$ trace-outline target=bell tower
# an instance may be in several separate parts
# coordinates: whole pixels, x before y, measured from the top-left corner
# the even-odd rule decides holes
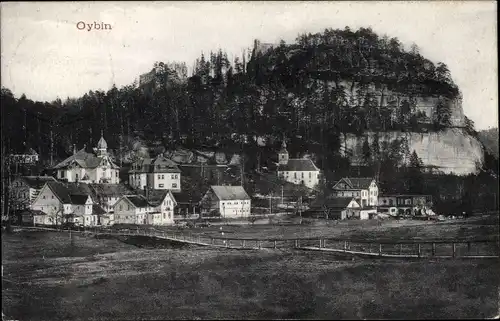
[[[282,144],[281,148],[278,153],[278,161],[280,165],[284,165],[288,164],[289,156],[289,154],[286,148],[286,143],[284,138]]]

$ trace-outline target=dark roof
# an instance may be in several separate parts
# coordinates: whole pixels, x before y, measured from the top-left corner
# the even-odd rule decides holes
[[[176,163],[162,155],[158,155],[157,157],[152,159],[150,158],[146,158],[140,159],[133,164],[130,169],[129,173],[181,173],[181,172]]]
[[[432,197],[432,195],[426,194],[381,194],[383,195],[379,195],[379,197]]]
[[[167,194],[172,193],[168,190],[164,190],[152,189],[148,191],[148,195],[147,200],[151,206],[158,206],[165,198]],[[144,190],[139,190],[137,194],[138,195],[144,197],[145,195]],[[175,198],[172,194],[172,197],[175,202]]]
[[[136,207],[141,208],[151,206],[151,204],[149,204],[144,196],[140,195],[128,195],[123,197],[125,198],[129,201]]]
[[[310,206],[312,210],[313,209],[321,208],[326,205],[329,208],[333,208],[342,209],[346,208],[349,204],[354,198],[350,197],[329,197],[327,198],[321,198],[314,200]]]
[[[101,215],[106,213],[106,212],[101,206],[97,204],[93,204],[92,209],[92,213],[96,215]]]
[[[63,183],[56,181],[50,181],[46,183],[51,190],[52,190],[56,197],[58,197],[61,202],[65,204],[73,204],[72,196],[73,198],[77,195],[82,195],[87,196],[91,195],[90,189],[87,184],[79,183]],[[75,200],[79,199],[77,197]]]
[[[317,168],[311,159],[289,159],[287,164],[286,165],[282,164],[279,164],[278,169],[278,171],[319,171],[319,168]]]
[[[58,164],[53,167],[53,169],[66,168],[72,164],[76,164],[83,168],[95,168],[99,166],[103,162],[104,158],[98,157],[91,153],[86,152],[85,149],[81,149],[81,150],[67,158]],[[112,168],[120,168],[110,160],[109,160]]]
[[[90,195],[70,195],[71,204],[80,205],[85,205],[86,202],[89,196]]]
[[[202,195],[198,193],[191,193],[187,191],[183,190],[184,191],[173,193],[173,194],[177,203],[181,203],[194,204],[198,203],[201,199]]]
[[[131,194],[132,192],[128,187],[122,184],[89,184],[92,189],[95,195],[107,197],[114,196],[121,196]]]
[[[211,186],[211,190],[215,193],[219,200],[250,200],[250,198],[242,186]]]
[[[336,184],[340,183],[342,181],[346,182],[352,189],[368,189],[371,183],[374,179],[372,178],[360,178],[350,177],[347,177],[343,178],[338,182]]]
[[[37,189],[41,189],[45,184],[46,182],[51,181],[56,181],[54,177],[50,176],[23,176],[19,178],[21,179],[31,188]]]
[[[255,183],[255,192],[260,194],[267,195],[271,193],[276,196],[281,196],[283,193],[283,197],[291,197],[306,196],[313,192],[314,190],[304,185],[300,184],[295,184],[286,181],[280,178],[274,174],[258,174],[253,176]]]

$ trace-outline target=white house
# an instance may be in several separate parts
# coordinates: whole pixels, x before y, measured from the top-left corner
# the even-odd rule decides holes
[[[74,150],[73,155],[69,157],[52,168],[57,171],[57,179],[69,182],[96,183],[119,184],[119,168],[110,158],[107,151],[107,144],[103,137],[101,137],[93,153],[87,153],[84,148],[77,152]]]
[[[333,186],[334,194],[339,197],[352,197],[356,199],[362,207],[376,207],[378,204],[378,197],[379,193],[378,186],[376,182],[373,178],[351,178],[347,177],[341,179]]]
[[[209,215],[210,213],[217,212],[221,217],[225,218],[246,217],[250,216],[251,210],[251,200],[250,198],[242,186],[211,186],[205,194],[200,202],[200,205],[202,209],[202,215]]]
[[[155,197],[148,197],[141,195],[124,195],[114,206],[114,224],[137,224],[160,225],[170,225],[174,223],[174,209],[177,204],[170,190],[165,191],[157,191],[160,193]]]
[[[320,176],[320,170],[314,163],[311,159],[307,159],[303,158],[299,159],[290,159],[289,155],[287,150],[285,141],[283,141],[282,146],[278,154],[278,176],[285,180],[294,184],[302,184],[310,188],[315,188],[319,182]]]
[[[142,189],[146,186],[153,189],[171,190],[175,192],[181,191],[181,172],[176,163],[160,154],[155,159],[146,158],[140,159],[133,164],[129,172],[129,185],[134,188],[138,189]]]
[[[29,209],[33,201],[45,184],[45,183],[50,181],[55,183],[56,179],[51,176],[22,176],[13,180],[10,186],[9,193],[10,202],[9,204],[12,209],[17,210]]]
[[[32,209],[41,212],[34,216],[34,224],[45,225],[60,225],[67,222],[85,226],[94,226],[99,225],[99,215],[104,212],[100,206],[94,202],[89,192],[87,184],[66,184],[59,182],[47,182],[36,197],[32,205]]]

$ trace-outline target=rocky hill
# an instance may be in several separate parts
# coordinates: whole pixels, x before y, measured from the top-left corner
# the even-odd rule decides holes
[[[499,135],[498,128],[491,128],[491,129],[479,131],[478,133],[478,137],[479,139],[485,147],[488,152],[489,152],[498,159],[499,157]]]
[[[383,154],[392,152],[386,148],[406,138],[408,145],[396,146],[404,155],[415,151],[426,166],[437,167],[440,171],[464,174],[475,172],[476,163],[482,161],[482,148],[463,112],[461,94],[445,64],[432,62],[421,55],[417,46],[406,50],[398,39],[376,34],[368,28],[328,30],[321,33],[299,35],[294,43],[263,44],[256,40],[251,55],[228,60],[226,53],[221,50],[200,57],[195,63],[193,73],[187,78],[183,64],[156,63],[152,71],[142,78],[140,86],[113,87],[107,91],[91,91],[80,98],[48,103],[33,102],[24,96],[16,99],[8,89],[2,87],[2,107],[5,111],[2,126],[3,137],[19,137],[8,141],[10,151],[22,152],[31,146],[45,159],[66,158],[74,143],[77,147],[94,146],[102,130],[109,146],[115,150],[115,156],[126,162],[139,155],[147,154],[143,146],[156,146],[168,151],[182,148],[245,155],[245,170],[255,169],[273,155],[285,136],[292,156],[312,154],[325,172],[335,172],[346,155],[354,165],[369,152],[363,148],[364,141],[374,133],[380,133],[379,146],[369,146]],[[270,143],[263,147],[257,140],[262,137],[271,137]]]

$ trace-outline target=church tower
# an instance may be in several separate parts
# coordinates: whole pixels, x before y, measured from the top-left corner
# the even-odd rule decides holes
[[[98,157],[102,157],[107,155],[107,142],[104,140],[102,130],[101,132],[101,136],[100,140],[99,140],[96,148],[95,149],[96,153]]]
[[[282,144],[280,151],[278,153],[278,161],[280,165],[284,165],[288,164],[289,156],[289,154],[286,148],[286,143],[284,138]]]

